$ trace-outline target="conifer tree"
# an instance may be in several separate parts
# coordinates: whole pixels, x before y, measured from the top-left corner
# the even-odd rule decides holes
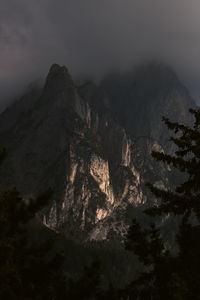
[[[15,188],[13,188],[3,193],[0,198],[0,299],[5,300],[57,300],[94,299],[100,292],[100,279],[101,275],[100,268],[100,262],[94,261],[90,266],[86,268],[81,277],[75,280],[70,279],[66,279],[64,266],[65,256],[61,253],[55,253],[54,248],[54,241],[49,239],[36,244],[30,241],[27,234],[29,222],[33,220],[38,212],[48,204],[52,195],[52,190],[49,189],[35,200],[31,199],[27,200],[23,199]],[[6,157],[5,148],[0,153],[0,165]]]
[[[182,216],[178,232],[176,236],[178,247],[178,255],[174,256],[167,250],[163,242],[160,238],[160,233],[153,224],[150,230],[143,230],[135,219],[129,230],[126,246],[129,250],[134,251],[147,268],[138,278],[128,286],[124,293],[132,299],[188,299],[200,299],[200,198],[200,110],[196,110],[190,109],[190,113],[194,116],[194,123],[192,127],[187,126],[176,122],[172,122],[164,116],[163,120],[170,130],[177,134],[171,137],[171,141],[175,144],[177,149],[173,155],[153,151],[152,155],[156,160],[176,168],[180,171],[186,173],[187,177],[184,182],[177,186],[175,190],[164,190],[154,186],[153,184],[148,184],[151,191],[160,200],[159,204],[149,208],[145,211],[148,215],[155,216],[163,216],[167,214],[178,216]]]
[[[27,226],[30,220],[34,218],[36,213],[48,203],[51,195],[51,190],[47,191],[37,199],[28,203],[26,203],[15,188],[4,193],[0,200],[0,286],[0,299],[65,299],[66,295],[66,281],[63,268],[64,258],[61,254],[56,254],[52,257],[48,259],[47,256],[52,249],[53,245],[52,241],[47,240],[39,244],[33,244],[28,240],[27,233]]]

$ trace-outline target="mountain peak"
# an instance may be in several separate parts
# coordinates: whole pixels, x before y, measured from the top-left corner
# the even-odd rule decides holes
[[[152,61],[145,64],[141,65],[136,68],[136,71],[135,76],[136,76],[138,80],[142,80],[150,82],[150,84],[155,85],[164,85],[162,84],[169,85],[176,84],[180,85],[180,83],[176,73],[171,66],[165,63],[153,61]]]
[[[65,66],[61,66],[57,64],[53,64],[50,68],[49,72],[46,79],[45,85],[45,89],[51,90],[60,91],[67,88],[74,87],[74,83],[70,75],[68,70]]]
[[[51,65],[49,72],[49,73],[53,74],[52,73],[56,74],[61,72],[66,73],[68,73],[68,68],[67,70],[66,66],[61,66],[58,64],[55,63]]]

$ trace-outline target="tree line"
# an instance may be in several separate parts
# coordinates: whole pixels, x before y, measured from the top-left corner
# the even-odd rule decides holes
[[[149,182],[148,186],[154,196],[159,200],[156,205],[147,208],[144,213],[153,217],[167,215],[180,217],[178,232],[175,233],[177,246],[177,254],[172,253],[161,236],[160,230],[154,221],[149,227],[144,229],[137,219],[133,220],[128,232],[125,245],[126,249],[137,255],[140,261],[144,266],[144,270],[137,278],[122,289],[118,289],[111,286],[107,289],[103,289],[101,285],[101,264],[98,259],[94,260],[91,265],[87,266],[78,279],[67,278],[64,269],[65,256],[61,253],[51,253],[54,246],[52,238],[37,244],[30,242],[27,236],[27,226],[35,217],[37,213],[49,203],[52,195],[51,188],[37,198],[25,201],[20,195],[16,189],[5,191],[0,198],[0,299],[34,299],[39,300],[84,299],[149,300],[166,300],[170,299],[181,300],[200,299],[200,162],[200,110],[189,109],[194,118],[193,126],[189,126],[174,122],[164,117],[163,120],[167,126],[174,134],[170,141],[176,145],[175,153],[170,155],[166,153],[155,152],[151,153],[157,161],[173,167],[186,174],[186,179],[173,190],[160,189]],[[0,154],[0,164],[2,164],[6,156],[6,152],[4,148]]]

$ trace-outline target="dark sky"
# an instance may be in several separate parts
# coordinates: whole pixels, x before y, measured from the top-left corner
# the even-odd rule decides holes
[[[200,44],[200,0],[194,0],[0,0],[0,100],[2,104],[8,96],[12,96],[35,78],[46,75],[51,64],[55,62],[66,65],[74,76],[81,74],[91,74],[99,79],[108,71],[114,69],[126,69],[141,61],[149,59],[157,59],[169,62],[175,69],[181,78],[196,96],[200,95]]]

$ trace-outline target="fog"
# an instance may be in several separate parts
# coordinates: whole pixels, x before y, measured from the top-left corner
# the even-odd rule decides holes
[[[37,78],[44,78],[51,64],[55,62],[67,66],[74,77],[80,77],[84,74],[93,76],[95,80],[100,80],[104,74],[112,70],[125,70],[130,68],[135,64],[152,59],[167,62],[175,69],[181,79],[188,87],[197,100],[200,93],[199,83],[200,73],[200,20],[199,16],[200,6],[199,0],[115,0],[58,0],[1,0],[0,5],[0,103],[1,107],[17,94],[20,94],[29,83]]]

